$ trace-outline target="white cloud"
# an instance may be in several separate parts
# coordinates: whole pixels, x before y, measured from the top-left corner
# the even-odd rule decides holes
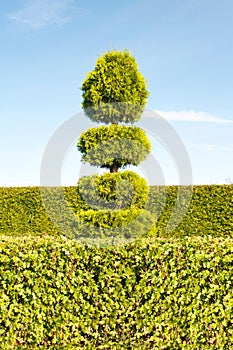
[[[17,23],[25,25],[31,28],[41,28],[51,24],[59,25],[68,22],[71,18],[70,14],[72,6],[74,1],[72,0],[28,0],[23,8],[16,12],[8,15],[9,19]]]
[[[188,111],[166,111],[156,110],[155,112],[162,117],[167,120],[172,121],[178,121],[195,122],[199,122],[220,123],[233,123],[233,121],[232,120],[222,119],[218,117],[209,114],[205,112],[199,112],[190,110]]]
[[[191,147],[194,148],[204,151],[211,152],[233,152],[233,146],[216,145],[212,144],[203,144],[201,145],[196,145]]]
[[[206,146],[207,151],[211,152],[220,151],[233,152],[233,147],[225,146],[221,146],[209,144],[207,145]]]

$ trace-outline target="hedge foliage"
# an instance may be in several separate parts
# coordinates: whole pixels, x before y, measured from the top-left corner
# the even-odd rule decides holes
[[[142,240],[123,246],[114,247],[107,249],[89,248],[72,240],[50,237],[46,238],[16,238],[2,237],[0,243],[0,274],[1,278],[0,325],[0,337],[1,349],[93,349],[220,349],[233,349],[233,244],[231,238],[193,237],[162,239],[162,238]]]
[[[133,126],[115,125],[113,124],[109,126],[103,126],[91,128],[81,134],[78,143],[78,149],[82,154],[82,162],[89,163],[94,166],[99,166],[103,168],[110,168],[115,162],[120,167],[128,165],[128,164],[137,165],[145,159],[151,150],[150,142],[144,131],[140,127]]]
[[[82,106],[86,114],[91,120],[104,123],[133,122],[139,120],[146,104],[146,100],[149,95],[143,75],[138,71],[138,67],[135,59],[128,50],[122,51],[111,51],[98,58],[96,65],[94,70],[88,74],[82,85],[82,93],[83,101]]]
[[[0,234],[12,236],[23,236],[27,235],[40,236],[44,234],[56,236],[64,233],[69,229],[76,233],[75,224],[70,217],[70,213],[64,213],[64,208],[62,205],[62,196],[64,196],[66,202],[74,216],[82,209],[87,209],[83,206],[83,202],[78,193],[76,187],[53,188],[43,188],[43,195],[46,201],[50,205],[50,209],[59,220],[59,223],[62,227],[62,232],[54,225],[47,213],[41,198],[41,189],[38,187],[20,187],[18,188],[0,188]],[[169,235],[180,237],[187,235],[200,235],[202,236],[211,235],[215,237],[228,235],[233,236],[233,185],[211,185],[207,186],[193,186],[192,199],[188,210],[180,225],[173,230]],[[151,187],[146,210],[154,213],[157,218],[156,227],[156,236],[167,236],[166,227],[173,210],[177,195],[178,187],[174,186],[165,187]],[[163,197],[165,192],[166,198]],[[187,187],[187,191],[191,190]]]
[[[166,187],[166,198],[162,213],[157,222],[157,234],[160,236],[168,236],[181,237],[185,235],[197,235],[204,236],[211,235],[215,237],[224,236],[229,236],[233,237],[233,185],[201,185],[199,186],[194,186],[193,189],[192,198],[188,209],[182,221],[171,233],[166,233],[166,227],[173,210],[177,195],[178,187],[174,186],[170,186]],[[161,194],[164,188],[153,187],[148,202],[151,211],[156,212],[160,211],[160,206]],[[191,190],[187,187],[187,193]],[[183,196],[185,197],[185,187]]]

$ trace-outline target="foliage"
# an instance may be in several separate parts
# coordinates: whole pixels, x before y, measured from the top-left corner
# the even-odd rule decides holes
[[[201,185],[199,186],[193,186],[192,200],[185,216],[178,227],[177,227],[170,233],[166,233],[166,227],[173,210],[177,195],[178,187],[174,186],[170,186],[166,187],[166,202],[162,213],[157,222],[157,235],[164,237],[170,235],[177,237],[181,237],[185,235],[198,235],[202,236],[211,235],[216,237],[223,236],[233,236],[233,185]],[[148,201],[151,211],[156,212],[160,209],[161,188],[157,187],[153,187]],[[187,193],[189,190],[187,186]]]
[[[141,209],[145,207],[148,198],[149,188],[145,179],[142,178],[137,174],[131,171],[123,171],[125,172],[109,173],[105,173],[102,175],[95,175],[82,177],[78,183],[78,192],[81,199],[83,208],[88,209],[108,209],[115,210],[133,208]]]
[[[118,164],[119,167],[125,166],[129,164],[137,165],[146,158],[151,148],[150,143],[144,131],[138,127],[133,126],[129,127],[130,126],[114,125],[108,126],[103,126],[89,129],[81,134],[78,143],[78,149],[83,153],[82,160],[84,163],[88,162],[92,165],[104,168],[109,168],[114,164]]]
[[[154,226],[154,219],[149,211],[144,211],[148,197],[149,188],[145,179],[141,178],[138,174],[130,171],[113,173],[105,173],[101,176],[97,175],[83,177],[79,180],[78,187],[79,196],[83,202],[83,210],[78,211],[77,218],[77,225],[76,227],[79,237],[112,237],[118,240],[133,238],[147,235],[150,228]]]
[[[194,186],[192,200],[188,211],[182,222],[171,234],[177,237],[144,239],[122,246],[114,246],[108,249],[88,247],[75,241],[59,238],[72,223],[60,207],[61,195],[60,188],[45,188],[46,197],[55,213],[60,219],[64,229],[60,232],[52,223],[43,206],[39,187],[25,188],[0,188],[0,233],[7,235],[21,235],[25,237],[1,237],[0,248],[0,301],[0,343],[3,350],[14,349],[19,347],[23,349],[46,348],[57,349],[61,348],[73,349],[122,349],[126,348],[143,349],[231,349],[233,345],[233,333],[232,329],[233,309],[232,289],[233,285],[233,247],[232,243],[233,229],[233,185]],[[166,199],[164,209],[159,217],[164,188],[150,187],[149,202],[145,208],[158,215],[156,235],[163,237],[167,234],[165,228],[173,210],[178,188],[174,186],[166,187]],[[63,188],[67,203],[74,212],[86,216],[88,211],[82,211],[83,203],[75,187]],[[140,226],[136,224],[133,234],[140,230]],[[40,236],[46,234],[52,236],[47,238],[31,236]],[[76,229],[73,222],[74,234]]]
[[[124,242],[128,239],[135,239],[151,235],[151,230],[153,227],[153,234],[155,231],[153,217],[149,211],[133,208],[128,209],[114,210],[95,210],[91,209],[87,210],[81,210],[78,215],[77,230],[77,235],[80,240],[85,242],[85,238],[101,238],[102,242],[96,241],[96,244],[105,246],[109,243],[108,239],[104,241],[104,238],[112,238],[111,244],[116,244],[120,241]]]
[[[80,197],[76,187],[70,187],[58,188],[54,187],[43,188],[45,202],[50,204],[50,209],[59,220],[61,229],[55,226],[49,217],[43,204],[41,197],[41,189],[37,187],[0,188],[0,234],[12,236],[40,236],[44,234],[56,236],[67,234],[68,228],[76,235],[75,215],[82,209],[89,209]],[[198,235],[204,236],[209,235],[216,237],[229,235],[233,238],[233,185],[205,185],[201,186],[194,186],[193,189],[192,199],[188,211],[179,226],[172,231],[169,235],[178,237]],[[162,237],[167,236],[166,227],[173,210],[177,195],[178,187],[174,186],[159,187],[155,186],[150,188],[149,198],[145,209],[153,213],[157,216],[156,227],[156,235]],[[63,194],[67,205],[74,214],[74,220],[70,219],[61,204],[62,200],[61,194]],[[163,206],[164,190],[166,195],[164,208]]]
[[[56,349],[64,348],[87,349],[123,349],[127,348],[142,349],[233,349],[233,299],[232,295],[233,281],[233,244],[230,238],[195,237],[143,240],[126,245],[107,249],[89,248],[70,240],[47,238],[12,238],[2,237],[0,243],[1,257],[0,264],[1,286],[0,319],[0,337],[1,349],[6,350],[19,347],[23,349],[47,348]]]
[[[137,197],[133,193],[132,183],[127,190],[127,178],[121,179],[117,190],[121,192],[116,203],[116,189],[109,190],[115,182],[116,177],[114,175],[120,167],[124,167],[130,164],[137,165],[144,160],[150,151],[150,143],[144,131],[137,127],[118,126],[119,122],[133,122],[139,119],[145,106],[148,95],[144,78],[138,71],[138,67],[134,58],[128,51],[112,51],[104,55],[98,59],[94,71],[90,72],[87,77],[82,86],[83,96],[83,107],[86,115],[90,117],[93,121],[108,123],[112,123],[112,125],[89,129],[80,136],[78,143],[78,149],[83,153],[81,161],[90,163],[92,165],[110,169],[111,175],[99,177],[100,188],[102,193],[106,193],[103,201],[98,192],[92,196],[95,191],[95,183],[96,177],[87,177],[83,182],[85,182],[85,191],[86,198],[90,199],[92,204],[94,199],[94,209],[89,209],[88,212],[79,211],[79,217],[86,223],[90,223],[98,227],[111,228],[131,222],[135,217],[141,207],[141,203],[134,200],[132,210],[127,210],[128,202],[132,196]],[[143,185],[142,190],[144,197],[145,191],[145,185],[142,180]],[[101,209],[99,206],[99,200],[105,207]],[[77,224],[77,230],[80,230],[80,224]],[[113,212],[119,209],[120,202],[120,212]]]
[[[138,70],[138,67],[134,57],[130,53],[130,52],[126,50],[124,51],[109,51],[98,59],[94,70],[88,74],[82,86],[83,98],[83,103],[82,105],[86,114],[91,120],[104,123],[133,122],[139,120],[143,110],[146,104],[146,100],[149,95],[146,87],[146,83],[144,78]]]

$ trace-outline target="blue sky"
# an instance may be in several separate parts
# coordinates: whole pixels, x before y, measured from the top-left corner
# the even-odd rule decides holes
[[[81,93],[80,88],[87,73],[92,70],[98,57],[107,51],[113,49],[120,50],[129,49],[136,58],[141,72],[147,80],[150,97],[148,101],[147,108],[160,114],[170,123],[183,140],[192,164],[194,184],[209,183],[225,183],[227,178],[233,179],[233,24],[233,0],[120,0],[116,2],[87,0],[11,0],[0,3],[0,63],[0,105],[1,127],[0,150],[1,165],[0,186],[28,186],[40,184],[40,168],[42,156],[48,141],[59,126],[72,116],[81,111]],[[67,153],[62,170],[62,185],[75,185],[78,177],[80,158],[74,144]],[[163,170],[167,184],[175,184],[177,180],[169,165],[169,155],[164,156],[161,147],[153,142],[153,154],[162,163],[166,163]]]

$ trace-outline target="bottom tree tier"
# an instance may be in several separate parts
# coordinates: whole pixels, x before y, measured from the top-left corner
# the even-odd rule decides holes
[[[134,209],[113,210],[81,210],[77,215],[77,239],[85,240],[94,239],[110,239],[119,241],[120,240],[127,240],[131,241],[143,237],[149,236],[153,232],[155,235],[155,223],[156,221],[154,215],[149,211],[142,209]]]

